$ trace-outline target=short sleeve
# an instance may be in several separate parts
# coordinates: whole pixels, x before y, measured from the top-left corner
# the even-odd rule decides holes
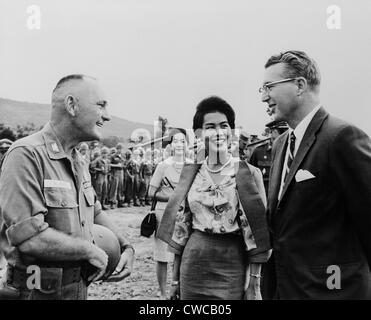
[[[48,227],[48,225],[44,220],[44,215],[48,212],[45,204],[45,200],[42,189],[43,181],[42,171],[36,157],[31,149],[26,147],[16,147],[9,152],[3,164],[0,175],[0,213],[3,221],[7,228],[6,234],[11,245],[16,246],[34,236]]]
[[[163,162],[162,162],[158,164],[152,177],[150,183],[151,186],[156,188],[157,190],[160,186],[164,175],[164,168],[165,166]]]

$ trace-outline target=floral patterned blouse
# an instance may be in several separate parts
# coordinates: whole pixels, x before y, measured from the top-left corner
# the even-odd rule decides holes
[[[218,234],[237,233],[243,236],[247,251],[257,248],[253,237],[252,232],[240,202],[236,187],[236,171],[239,158],[233,158],[230,164],[221,170],[220,174],[224,176],[218,184],[214,182],[206,167],[206,162],[203,163],[193,182],[187,196],[190,211],[178,211],[173,236],[174,241],[184,247],[192,230],[197,230],[211,234]],[[240,209],[242,214],[238,214]]]

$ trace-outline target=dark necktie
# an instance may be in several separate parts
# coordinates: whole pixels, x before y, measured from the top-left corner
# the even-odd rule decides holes
[[[293,131],[290,133],[289,142],[289,154],[288,154],[286,170],[285,177],[284,181],[286,181],[286,179],[289,173],[291,165],[293,161],[294,156],[295,144],[296,138]]]

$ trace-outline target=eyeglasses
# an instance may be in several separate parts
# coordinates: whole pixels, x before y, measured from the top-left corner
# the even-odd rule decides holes
[[[270,82],[265,84],[261,87],[259,89],[259,93],[269,93],[272,87],[277,84],[293,81],[297,79],[296,77],[294,78],[288,78],[277,81]]]

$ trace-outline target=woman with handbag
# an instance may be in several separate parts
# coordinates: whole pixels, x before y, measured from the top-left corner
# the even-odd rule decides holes
[[[174,155],[157,164],[155,171],[150,182],[148,193],[149,197],[151,198],[155,196],[157,201],[156,210],[157,225],[161,222],[162,216],[168,200],[173,193],[175,188],[178,183],[185,159],[186,149],[187,148],[186,133],[184,129],[176,128],[172,128],[169,133],[171,150]],[[160,299],[167,299],[166,292],[167,268],[168,263],[172,261],[173,255],[168,250],[167,244],[157,238],[157,234],[155,234],[154,241],[154,259],[156,263],[156,272],[160,290]]]
[[[210,97],[200,102],[193,120],[193,128],[197,137],[201,139],[205,148],[200,148],[196,156],[196,163],[185,165],[176,191],[169,201],[158,231],[158,237],[168,243],[171,249],[175,254],[171,298],[184,300],[215,299],[261,299],[260,289],[261,265],[268,260],[270,252],[270,244],[265,212],[266,199],[262,175],[260,170],[237,158],[233,158],[229,148],[232,141],[232,131],[235,127],[235,114],[231,106],[219,97]],[[186,199],[185,211],[178,212],[179,205]],[[202,153],[207,157],[200,160]]]

